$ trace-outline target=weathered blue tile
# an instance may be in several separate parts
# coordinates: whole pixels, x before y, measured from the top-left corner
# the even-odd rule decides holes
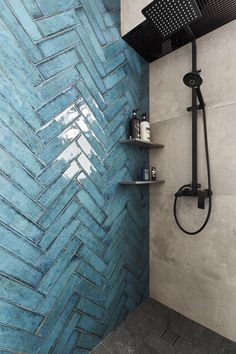
[[[78,187],[76,183],[72,181],[63,191],[57,198],[57,199],[54,203],[43,215],[38,222],[42,227],[46,228],[50,226],[50,225],[62,211],[74,196],[78,189]]]
[[[32,287],[36,287],[42,278],[43,274],[19,259],[11,255],[11,254],[0,249],[0,254],[1,258],[0,269],[1,274],[5,275],[14,279],[15,278],[21,281],[22,283],[30,285]]]
[[[62,174],[66,169],[73,161],[76,158],[80,155],[81,151],[79,147],[76,143],[77,142],[74,142],[68,147],[54,160],[52,164],[48,165],[48,167],[39,175],[39,179],[43,184],[47,186],[49,184]]]
[[[34,175],[38,175],[43,168],[43,165],[16,135],[14,135],[0,120],[0,130],[1,128],[0,142],[3,148],[17,159],[18,159],[20,163]]]
[[[116,57],[121,54],[124,50],[126,45],[125,42],[118,41],[114,41],[116,42],[110,44],[104,48],[104,52],[105,56],[108,61]]]
[[[103,64],[104,69],[106,70],[107,74],[109,74],[120,66],[124,65],[127,59],[126,58],[125,54],[122,52],[115,57],[109,60],[104,63]]]
[[[93,302],[101,306],[105,307],[107,296],[103,291],[96,288],[89,282],[84,279],[80,282],[80,283],[77,289],[78,293],[84,296],[85,296]]]
[[[90,266],[100,273],[105,273],[107,266],[108,265],[88,248],[83,245],[79,250],[77,253],[80,257],[84,259]]]
[[[119,10],[115,10],[117,11],[109,12],[104,14],[104,21],[106,26],[108,27],[118,25],[120,22],[120,12]]]
[[[61,52],[66,49],[72,47],[70,46],[75,46],[80,42],[80,38],[75,30],[70,30],[68,31],[63,33],[59,35],[51,37],[48,38],[43,41],[39,42],[38,46],[44,55],[45,58],[47,58]]]
[[[44,14],[44,15],[48,15],[53,13],[62,12],[75,8],[81,5],[81,4],[80,0],[68,0],[65,2],[62,0],[50,0],[52,1],[44,0],[37,0],[37,2],[41,10]]]
[[[97,239],[96,240],[96,235],[89,230],[86,226],[83,225],[82,224],[77,232],[77,235],[79,238],[83,243],[85,245],[92,251],[101,258],[103,258],[106,250],[105,244]]]
[[[87,354],[90,352],[87,350],[82,348],[76,347],[76,348],[73,352],[73,354]]]
[[[46,260],[44,260],[44,256],[37,262],[34,264],[40,267],[42,263],[42,268],[49,268],[56,260],[60,255],[63,250],[67,247],[74,236],[81,222],[77,219],[73,219],[63,230],[56,240],[50,248],[47,253]]]
[[[105,93],[104,97],[109,107],[118,97],[120,97],[122,93],[124,93],[127,89],[127,84],[125,80],[119,82],[118,83]]]
[[[107,76],[104,80],[104,81],[106,85],[107,89],[111,89],[113,86],[126,77],[126,75],[125,70],[121,67],[112,73]]]
[[[89,177],[87,177],[83,172],[78,176],[78,180],[83,186],[87,191],[89,193],[95,198],[97,203],[100,207],[104,206],[106,200],[103,194],[102,193],[95,184],[91,181]]]
[[[110,104],[108,108],[103,112],[106,119],[106,120],[111,121],[112,121],[119,112],[123,110],[127,103],[127,99],[125,94],[123,94],[111,104]]]
[[[78,266],[78,259],[74,258],[66,268],[57,281],[53,286],[49,293],[39,305],[38,310],[41,314],[48,315],[50,314],[51,318],[50,323],[45,323],[42,327],[42,331],[48,331],[53,325],[53,320],[54,316],[60,314],[62,310],[61,306],[65,301],[65,299],[69,300],[71,296],[70,292],[74,292],[72,290],[77,288],[81,281],[81,278],[77,275],[74,274],[75,270]],[[77,296],[78,299],[78,293]]]
[[[70,182],[70,180],[74,177],[80,172],[80,168],[77,163],[74,160],[71,164],[59,178],[52,184],[46,190],[38,199],[39,203],[45,207],[46,207],[53,202],[56,198],[62,191]]]
[[[0,216],[0,220],[5,224],[8,225],[15,230],[21,234],[25,237],[35,242],[38,240],[43,233],[43,230],[29,219],[24,216],[18,211],[11,206],[3,200],[1,200]]]
[[[73,49],[58,55],[39,64],[37,67],[40,72],[45,79],[48,79],[53,76],[56,75],[66,69],[79,63],[80,60],[79,57]]]
[[[61,333],[60,337],[52,351],[52,353],[62,353],[63,351],[67,351],[69,350],[68,345],[68,343],[70,336],[74,329],[77,325],[81,317],[80,313],[74,312],[72,316],[69,320]]]
[[[18,187],[16,186],[6,178],[2,175],[0,173],[0,186],[1,184],[0,196],[16,207],[17,209],[21,211],[21,213],[35,221],[41,216],[45,209],[35,202],[25,193]]]
[[[93,317],[97,320],[101,319],[104,315],[106,313],[106,309],[94,304],[94,303],[90,301],[84,297],[82,297],[80,301],[76,307],[78,310],[79,311],[88,315],[89,316]]]
[[[0,245],[3,249],[7,250],[16,256],[21,258],[27,262],[33,264],[31,265],[35,265],[35,261],[45,253],[41,250],[41,249],[37,247],[32,243],[28,241],[16,233],[12,231],[4,226],[0,224],[0,235],[1,233],[0,241]]]
[[[1,298],[5,300],[19,305],[23,307],[28,308],[35,311],[37,308],[40,302],[42,302],[44,298],[44,296],[38,292],[12,279],[7,278],[3,276],[0,276],[0,286]]]
[[[26,8],[32,17],[36,19],[43,16],[43,14],[38,6],[36,2],[36,0],[23,0],[23,3]]]
[[[106,40],[107,43],[110,44],[114,42],[119,40],[120,36],[120,26],[115,26],[117,27],[112,27],[108,28],[105,32],[104,30],[104,36]]]
[[[28,36],[24,29],[18,21],[4,0],[0,4],[0,10],[1,16],[0,16],[4,22],[14,34],[16,39],[19,43],[19,44],[22,48],[27,54],[31,60],[35,63],[43,59],[43,57],[41,53],[37,47],[36,47]]]
[[[92,217],[85,209],[81,208],[78,214],[79,219],[88,227],[89,227],[92,232],[100,239],[104,239],[106,233],[105,232],[104,228],[94,219]]]
[[[74,349],[76,346],[78,340],[79,334],[80,333],[76,330],[73,330],[71,333],[71,334],[67,342],[66,346],[67,350],[71,352],[72,353],[74,353]]]
[[[63,110],[76,101],[79,97],[80,96],[78,90],[74,87],[72,87],[67,90],[56,97],[51,101],[38,110],[37,113],[40,119],[43,123],[47,123],[49,121],[54,117],[62,113]]]
[[[98,88],[103,95],[106,91],[106,88],[103,81],[103,77],[105,76],[105,73],[102,67],[102,65],[99,66],[97,62],[97,67],[96,64],[93,62],[95,61],[93,57],[91,57],[86,47],[81,43],[76,47],[78,52],[80,55],[84,63],[94,80]]]
[[[78,124],[80,127],[82,132],[87,133],[87,136],[95,135],[97,140],[100,144],[103,149],[103,145],[105,144],[107,136],[106,135],[104,131],[102,123],[104,122],[104,117],[101,111],[97,111],[101,120],[101,124],[97,119],[97,115],[94,115],[91,109],[90,110],[91,106],[88,106],[87,102],[82,97],[76,102],[76,106],[78,107],[82,114],[85,119],[83,120],[79,119]],[[89,93],[86,87],[87,86],[85,86],[81,84],[80,86],[83,91],[83,95],[84,95],[86,100],[87,100],[92,103],[92,98]],[[89,129],[92,133],[89,135]],[[84,124],[79,124],[82,123]]]
[[[100,92],[96,85],[96,81],[94,82],[93,80],[97,78],[93,78],[90,73],[82,63],[80,63],[76,66],[88,88],[91,91],[89,92],[93,92],[93,95],[101,110],[103,110],[106,108],[106,104],[102,95],[106,89],[105,90],[105,85],[103,90],[103,87],[101,92]]]
[[[41,40],[42,36],[35,22],[31,17],[24,6],[20,0],[9,0],[9,3],[15,14],[21,24],[21,25],[32,40],[33,41]]]
[[[79,295],[74,293],[73,290],[76,285],[78,285],[79,278],[75,275],[70,278],[70,280],[66,283],[67,287],[60,292],[60,295],[56,302],[55,306],[52,309],[48,315],[47,319],[39,329],[37,334],[41,336],[47,336],[49,337],[45,340],[46,347],[50,348],[52,343],[58,339],[58,335],[63,327],[65,323],[70,317],[71,313],[74,309],[79,300]],[[47,335],[50,333],[52,334],[49,336]],[[59,321],[61,317],[61,322]],[[42,352],[44,349],[42,347]]]
[[[14,132],[17,137],[28,146],[33,153],[37,153],[42,147],[42,144],[40,140],[35,133],[17,113],[1,96],[0,99],[0,105],[1,121],[7,126],[8,126],[11,131]]]
[[[97,2],[89,3],[91,2],[85,0],[81,0],[81,3],[84,9],[93,29],[93,30],[96,34],[101,46],[105,46],[107,43],[103,33],[104,29],[105,31],[105,26],[104,21],[102,16],[97,16],[98,10],[96,3]]]
[[[26,171],[12,156],[2,149],[0,147],[0,170],[10,179],[17,185],[24,190],[25,190],[33,197],[35,197],[41,193],[43,189],[43,186]]]
[[[85,262],[81,261],[77,269],[78,274],[97,286],[98,288],[102,288],[106,282],[106,281],[105,277],[104,277],[93,269],[88,265]]]
[[[50,269],[50,270],[43,279],[41,283],[40,282],[39,290],[43,292],[43,293],[47,293],[52,287],[53,285],[65,269],[66,267],[70,262],[70,260],[77,249],[80,247],[81,243],[78,239],[78,238],[74,237],[63,252],[63,257],[58,258],[57,260]]]
[[[49,123],[38,131],[38,136],[42,139],[44,143],[47,143],[65,130],[66,127],[75,120],[78,122],[81,115],[81,114],[78,110],[75,104],[73,104],[67,108],[61,113],[57,116]]]
[[[52,78],[39,87],[39,91],[41,96],[45,103],[51,100],[62,92],[66,90],[68,88],[72,86],[79,80],[80,76],[76,69],[74,68],[70,68]]]
[[[6,72],[13,77],[15,74],[15,79],[20,81],[24,74],[28,79],[28,83],[32,83],[32,84],[36,85],[42,82],[40,75],[32,64],[28,57],[24,56],[24,51],[17,45],[17,41],[13,35],[8,29],[1,19],[0,22],[0,29],[1,55],[0,60],[2,69],[3,67],[5,72]]]
[[[62,333],[61,332],[73,310],[78,300],[78,295],[74,294],[65,308],[60,316],[58,321],[57,321],[55,326],[54,326],[50,335],[41,349],[40,352],[42,354],[49,352],[53,347],[55,345],[56,349],[57,347],[58,333]],[[73,325],[73,329],[75,328],[81,316],[77,313],[75,313],[73,319],[73,323],[70,322],[71,325]],[[58,354],[62,351],[57,351]],[[64,343],[61,343],[61,347],[62,345]],[[61,339],[64,337],[60,337]]]
[[[74,26],[78,24],[79,22],[78,15],[77,17],[76,12],[74,9],[67,11],[48,17],[37,20],[37,24],[44,36],[48,36],[53,34],[57,32],[59,32]]]
[[[86,315],[83,315],[79,321],[78,325],[76,326],[80,329],[86,331],[90,331],[91,333],[96,335],[102,337],[105,331],[106,327],[100,323],[96,321],[92,318]]]
[[[0,7],[0,44],[2,50],[0,60],[0,127],[1,131],[0,166],[1,203],[0,210],[0,255],[1,259],[0,272],[1,311],[0,322],[5,325],[0,335],[2,351],[35,354],[71,352],[82,354],[88,353],[107,334],[148,294],[148,189],[125,189],[117,184],[124,178],[134,179],[138,176],[142,162],[149,157],[146,152],[129,149],[119,144],[119,140],[127,137],[129,119],[132,109],[138,107],[143,111],[148,110],[148,65],[120,38],[119,29],[120,13],[118,0],[67,0],[2,0]]]
[[[43,338],[37,337],[36,336],[25,331],[23,331],[16,329],[11,328],[0,325],[0,331],[1,345],[2,349],[6,349],[12,351],[16,351],[27,352],[32,354],[36,354],[40,348],[40,347],[43,343]]]
[[[58,157],[57,156],[61,154],[64,150],[67,147],[75,140],[79,137],[80,133],[79,127],[75,123],[70,126],[61,134],[60,134],[45,146],[42,152],[38,154],[38,158],[44,162],[46,164],[48,164]]]
[[[101,339],[98,337],[94,335],[91,335],[85,332],[81,332],[81,333],[78,340],[78,346],[80,346],[85,349],[91,350],[92,349],[99,343]],[[82,352],[83,354],[83,351]]]
[[[120,8],[120,0],[103,0],[103,3],[105,7],[107,10],[108,11],[112,11],[119,10]]]
[[[51,224],[47,231],[44,233],[43,237],[40,241],[39,244],[40,248],[41,248],[46,251],[52,244],[57,238],[64,228],[71,220],[77,213],[79,209],[79,205],[76,201],[72,201],[56,220],[55,222]]]
[[[28,95],[26,95],[25,88],[18,90],[16,86],[12,83],[4,73],[4,72],[0,70],[1,85],[0,86],[0,93],[6,102],[12,105],[16,111],[34,130],[40,127],[40,122],[37,118],[36,114],[35,114],[33,106],[36,107],[38,103],[38,97],[37,93],[31,93],[31,87]],[[28,96],[29,100],[26,100]]]
[[[82,40],[83,44],[88,48],[88,50],[92,51],[96,53],[96,57],[100,62],[104,62],[105,58],[103,48],[102,48],[96,33],[93,30],[87,17],[82,9],[81,8],[78,12],[79,20],[80,18],[81,25],[77,26],[76,30]],[[92,45],[93,49],[90,49]],[[89,36],[87,35],[89,32]],[[93,57],[92,54],[91,57]]]
[[[23,308],[9,303],[4,301],[0,300],[0,322],[3,324],[11,326],[28,331],[34,333],[38,328],[41,322],[43,321],[44,317],[38,314],[32,312]]]

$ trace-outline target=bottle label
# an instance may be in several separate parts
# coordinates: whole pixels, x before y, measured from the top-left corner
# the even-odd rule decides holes
[[[149,178],[149,176],[148,169],[146,169],[145,168],[144,175],[145,180],[148,180]]]
[[[135,125],[135,136],[136,138],[140,138],[140,125],[138,121]]]

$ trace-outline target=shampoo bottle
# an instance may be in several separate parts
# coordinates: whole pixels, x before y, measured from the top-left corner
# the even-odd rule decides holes
[[[141,172],[141,180],[144,181],[149,181],[149,169],[147,163],[144,162],[143,165]]]
[[[141,140],[150,141],[150,124],[147,120],[147,115],[148,114],[144,113],[142,115],[142,120],[140,124],[140,134]]]
[[[137,110],[133,110],[133,114],[131,120],[130,119],[129,133],[130,139],[139,139],[140,137],[140,121],[137,115],[138,110],[136,109]]]

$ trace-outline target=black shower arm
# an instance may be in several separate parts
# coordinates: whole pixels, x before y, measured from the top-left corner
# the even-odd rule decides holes
[[[197,50],[196,39],[190,27],[188,26],[187,25],[184,29],[186,33],[192,44],[192,70],[193,72],[197,72]]]

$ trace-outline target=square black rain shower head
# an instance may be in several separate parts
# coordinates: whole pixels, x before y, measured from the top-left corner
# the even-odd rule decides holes
[[[194,0],[155,0],[150,4],[142,10],[143,15],[151,22],[158,31],[162,38],[165,39],[189,25],[201,17],[202,15],[197,4]]]

